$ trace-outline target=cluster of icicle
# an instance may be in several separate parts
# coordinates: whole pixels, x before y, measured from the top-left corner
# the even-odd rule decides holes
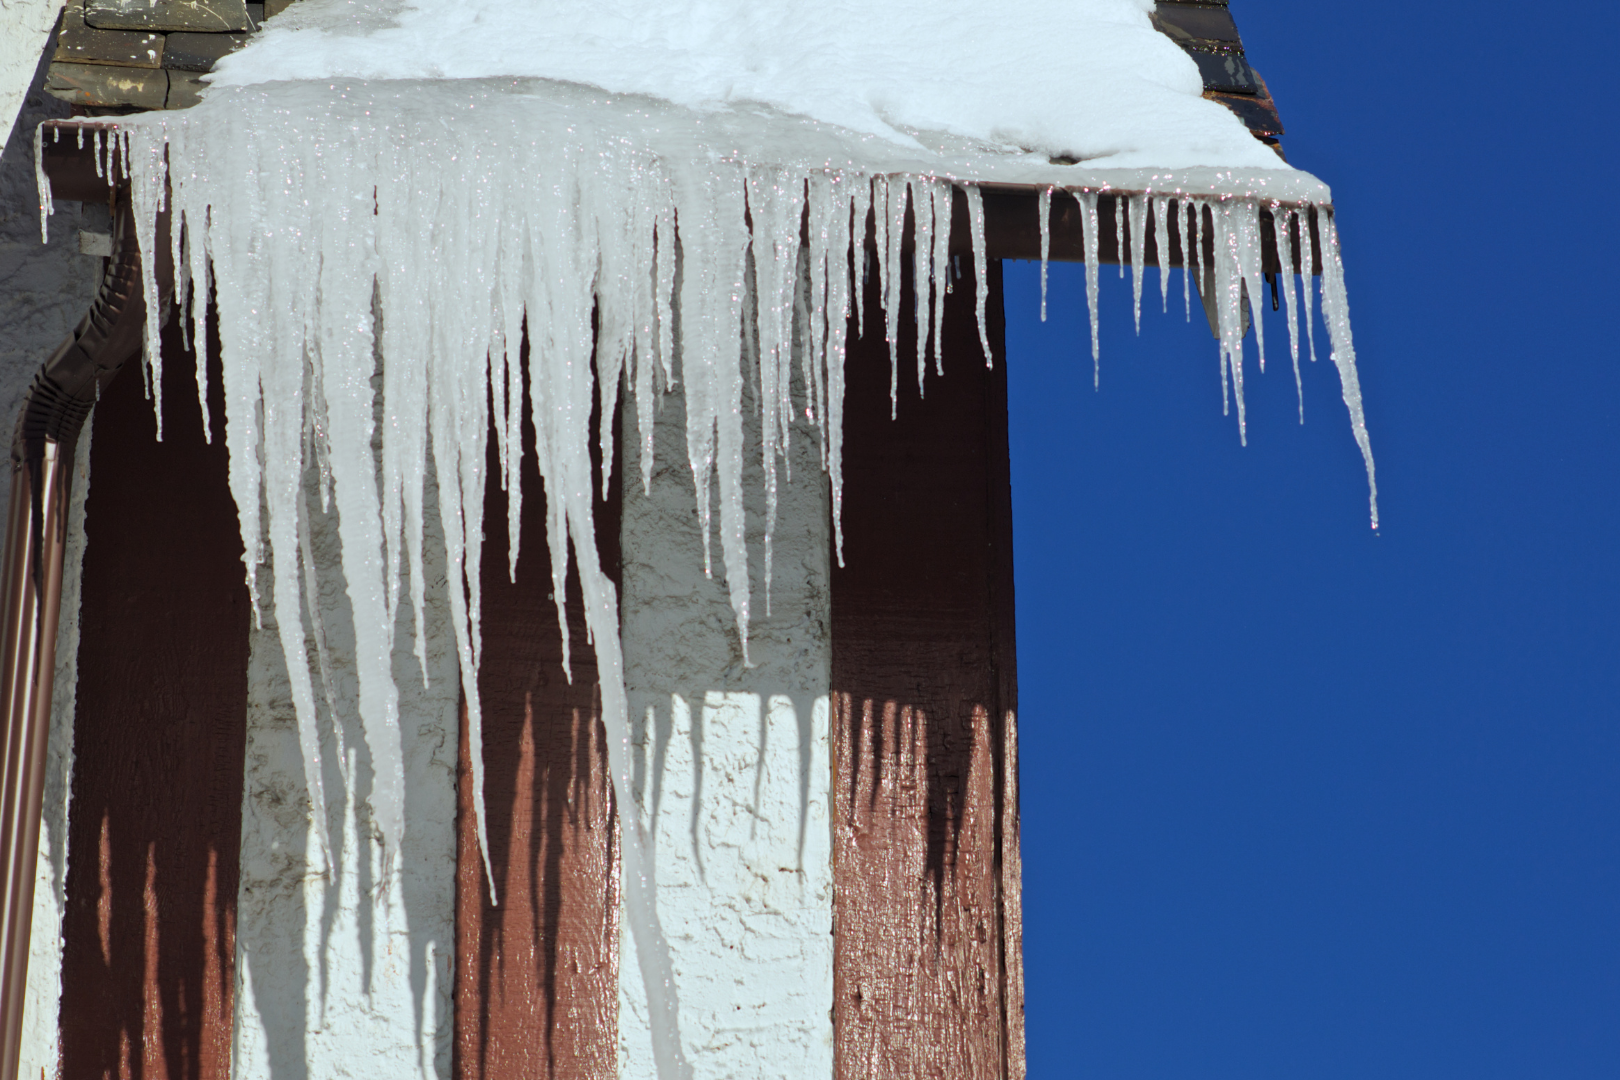
[[[142,251],[152,251],[160,212],[170,213],[175,298],[189,304],[191,341],[203,342],[208,288],[218,303],[229,469],[256,611],[266,550],[312,804],[324,806],[313,680],[300,607],[316,618],[304,476],[317,468],[322,505],[335,504],[356,636],[360,721],[376,767],[371,812],[390,853],[404,831],[403,771],[391,658],[404,564],[423,669],[423,515],[436,511],[444,531],[481,842],[485,843],[479,691],[481,550],[488,431],[496,433],[497,482],[508,492],[511,572],[518,558],[523,385],[519,341],[528,338],[527,381],[546,510],[553,590],[566,658],[565,581],[573,551],[600,675],[610,768],[620,806],[632,805],[617,595],[596,554],[592,493],[614,460],[612,411],[622,380],[637,408],[643,486],[651,482],[655,397],[681,386],[685,397],[688,453],[708,560],[711,482],[718,474],[720,554],[746,657],[750,604],[743,516],[743,378],[758,379],[767,516],[763,545],[768,596],[778,473],[796,409],[815,422],[838,521],[846,320],[868,321],[861,300],[869,261],[875,269],[891,360],[891,394],[898,387],[902,231],[912,217],[918,387],[926,377],[930,341],[936,374],[956,185],[936,177],[758,165],[730,159],[677,160],[629,137],[576,124],[494,131],[401,116],[311,129],[295,115],[268,113],[251,124],[158,113],[91,132],[99,168],[131,179]],[[1050,200],[1070,196],[1082,206],[1093,354],[1096,358],[1099,229],[1112,228],[1132,267],[1139,324],[1147,233],[1167,252],[1173,203],[1188,246],[1211,263],[1223,362],[1243,426],[1243,302],[1261,298],[1261,208],[1274,214],[1286,266],[1313,210],[1241,198],[1122,194],[1115,222],[1100,221],[1098,190],[1041,193],[1043,309]],[[661,1077],[684,1075],[669,954],[658,924],[647,842],[638,814],[620,815],[627,915],[646,983]],[[1355,434],[1371,473],[1332,215],[1319,211],[1324,313]],[[981,192],[964,185],[983,352],[987,278]],[[160,391],[157,283],[147,274],[147,387]],[[1299,336],[1292,276],[1286,274],[1290,341],[1298,379]],[[792,343],[800,341],[804,401],[790,399]],[[424,506],[424,472],[435,466],[439,505]],[[1302,300],[1312,358],[1310,275]],[[197,364],[206,426],[207,365]],[[603,475],[593,476],[591,440],[599,444]]]

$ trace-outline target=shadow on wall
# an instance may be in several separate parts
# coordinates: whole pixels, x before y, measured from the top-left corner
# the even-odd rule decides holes
[[[522,548],[514,580],[508,580],[507,497],[492,478],[486,494],[480,689],[491,870],[501,904],[489,902],[472,816],[473,778],[462,768],[459,836],[457,1012],[454,1074],[459,1078],[555,1074],[613,1077],[618,1074],[621,969],[617,830],[605,756],[594,652],[588,645],[577,573],[569,572],[565,600],[572,661],[571,682],[563,668],[532,423],[524,421]],[[661,398],[653,497],[642,495],[633,416],[621,414],[623,459],[615,464],[610,491],[594,507],[599,558],[620,585],[636,786],[663,814],[666,792],[681,789],[681,819],[654,830],[691,845],[695,869],[716,846],[703,841],[705,808],[723,785],[732,820],[715,830],[721,842],[758,840],[762,819],[786,831],[786,854],[773,849],[770,870],[800,877],[811,793],[812,717],[825,714],[827,513],[825,483],[814,455],[819,436],[804,424],[794,434],[810,452],[793,489],[784,484],[774,617],[755,620],[755,668],[744,668],[723,577],[705,578],[685,438],[681,388]],[[763,611],[761,466],[754,460],[746,484],[756,611]],[[717,739],[712,707],[723,702],[724,738]],[[676,721],[671,702],[693,703]],[[487,475],[499,476],[492,444]],[[751,386],[744,415],[754,416]]]
[[[414,622],[409,603],[402,603],[395,629],[392,676],[398,689],[407,827],[391,873],[368,807],[378,777],[359,717],[355,635],[335,508],[323,509],[318,469],[306,473],[302,620],[319,727],[327,830],[334,851],[330,868],[310,834],[307,792],[292,695],[273,609],[266,595],[262,626],[253,632],[250,663],[239,936],[245,997],[240,1013],[235,1076],[257,1080],[298,1080],[342,1073],[353,1077],[448,1076],[450,1061],[455,845],[455,759],[460,687],[445,575],[442,531],[433,515],[424,528],[426,684],[416,652]],[[425,477],[428,506],[437,501],[431,467]],[[258,581],[270,581],[270,566],[263,566]]]
[[[704,575],[704,549],[690,465],[686,462],[686,413],[680,388],[662,398],[655,426],[655,457],[650,494],[642,493],[635,418],[627,413],[624,474],[633,478],[624,505],[625,569],[621,606],[632,743],[632,785],[661,847],[683,832],[695,872],[703,880],[705,850],[744,834],[757,842],[761,826],[792,831],[791,867],[803,875],[807,836],[812,820],[812,789],[824,801],[828,778],[812,777],[818,709],[823,742],[830,673],[830,512],[827,483],[819,462],[820,433],[800,415],[791,432],[788,470],[778,469],[778,513],[773,545],[772,583],[768,603],[764,583],[764,471],[758,455],[760,422],[756,383],[745,377],[742,396],[745,442],[742,482],[751,591],[750,660],[746,667],[716,541],[712,576]],[[681,825],[664,821],[666,793],[676,793],[687,820]],[[800,367],[794,363],[793,395],[803,401]],[[726,814],[730,821],[705,824],[704,814]],[[717,477],[708,496],[713,506],[721,499]]]
[[[483,641],[479,675],[490,871],[500,904],[492,903],[477,835],[467,729],[462,723],[457,831],[455,1035],[451,1072],[458,1079],[513,1076],[615,1078],[618,959],[619,856],[594,653],[588,646],[578,573],[567,576],[565,609],[571,643],[572,680],[564,672],[547,543],[544,494],[533,451],[535,432],[524,407],[523,502],[515,580],[509,577],[506,494],[494,479],[500,475],[494,440],[490,440],[485,508],[486,540],[481,559]],[[595,512],[600,558],[611,574],[618,568],[618,487],[603,501],[599,484]]]

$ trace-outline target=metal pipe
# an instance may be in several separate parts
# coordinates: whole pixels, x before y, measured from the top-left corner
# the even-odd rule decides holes
[[[16,465],[3,566],[5,599],[3,649],[0,653],[0,698],[8,714],[3,800],[0,806],[0,843],[4,843],[5,906],[0,927],[4,961],[0,1011],[4,1042],[0,1076],[16,1078],[25,998],[34,891],[60,595],[72,445],[46,439],[40,459]]]
[[[82,154],[62,164],[50,180],[55,196],[85,198],[85,192],[107,193],[114,206],[113,248],[92,308],[37,372],[19,415],[12,445],[13,486],[0,574],[0,704],[5,710],[4,774],[0,778],[0,837],[4,895],[0,910],[0,1080],[18,1080],[44,778],[74,449],[84,422],[102,389],[140,348],[144,323],[141,269],[127,187],[109,189],[105,180],[93,185],[84,174],[90,164]],[[166,221],[160,219],[155,273],[160,282],[168,280]]]

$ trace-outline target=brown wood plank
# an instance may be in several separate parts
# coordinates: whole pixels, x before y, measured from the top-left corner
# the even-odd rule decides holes
[[[235,907],[237,895],[250,614],[235,507],[228,490],[217,354],[210,358],[213,446],[204,444],[192,357],[181,348],[176,317],[164,332],[164,441],[159,443],[137,360],[111,384],[93,414],[70,816],[61,1018],[62,1074],[65,1080],[225,1078],[230,1074]]]
[[[836,1074],[840,1078],[991,1080],[1022,1077],[1022,994],[1018,960],[1016,849],[1004,884],[1003,844],[1016,845],[1016,798],[1008,788],[1014,687],[1010,531],[1000,265],[991,263],[988,329],[996,366],[987,372],[979,341],[970,258],[945,305],[944,378],[929,377],[925,400],[915,386],[915,338],[902,317],[899,418],[889,420],[889,363],[873,275],[866,292],[867,333],[859,338],[851,324],[844,431],[844,568],[832,571]],[[900,308],[913,310],[909,281]]]
[[[617,1074],[619,857],[594,655],[587,641],[578,575],[570,571],[566,598],[574,680],[566,679],[551,587],[543,491],[533,455],[533,429],[526,423],[520,556],[515,584],[508,577],[507,498],[493,480],[487,491],[483,564],[483,650],[480,673],[489,843],[499,906],[491,905],[477,841],[464,711],[460,753],[453,1076],[458,1080],[614,1080]],[[608,500],[596,503],[596,528],[601,558],[616,579],[618,565],[619,500],[616,482]]]

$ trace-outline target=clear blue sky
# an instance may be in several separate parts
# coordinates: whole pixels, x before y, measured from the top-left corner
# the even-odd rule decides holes
[[[1613,202],[1620,9],[1613,4],[1231,0],[1251,58],[1280,102],[1290,159],[1334,187],[1385,524],[1377,536],[1367,526],[1364,478],[1328,361],[1305,370],[1306,426],[1298,426],[1280,316],[1267,325],[1272,364],[1249,384],[1249,447],[1221,412],[1216,348],[1200,313],[1183,323],[1177,278],[1169,318],[1152,311],[1133,335],[1128,284],[1104,269],[1101,392],[1092,392],[1080,268],[1054,268],[1052,320],[1040,326],[1035,266],[1007,264],[1020,668],[1030,1075],[1114,1080],[1618,1077],[1620,1072],[1620,356],[1616,346],[1620,210]]]

